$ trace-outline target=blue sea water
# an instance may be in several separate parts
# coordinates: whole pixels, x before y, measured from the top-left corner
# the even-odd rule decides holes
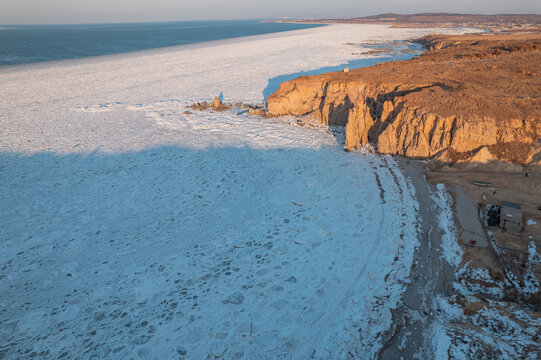
[[[195,43],[294,30],[319,26],[321,25],[263,22],[252,20],[240,21],[195,21],[143,23],[100,24],[60,25],[40,25],[0,26],[0,65],[8,65],[77,58],[120,53],[178,45]]]

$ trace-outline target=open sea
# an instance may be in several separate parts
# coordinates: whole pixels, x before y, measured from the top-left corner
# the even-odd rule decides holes
[[[87,57],[127,52],[209,41],[287,31],[322,26],[310,24],[275,23],[253,20],[244,20],[240,21],[193,21],[141,23],[93,24],[63,25],[36,25],[0,26],[0,66]]]

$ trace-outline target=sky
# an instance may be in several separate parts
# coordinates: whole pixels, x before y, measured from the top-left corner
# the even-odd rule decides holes
[[[288,17],[309,18],[334,18],[372,15],[387,12],[409,13],[422,12],[449,12],[493,14],[498,13],[541,13],[541,0],[423,0],[305,0],[136,0],[0,0],[0,24],[44,24],[114,22],[165,21],[228,19],[262,19]]]

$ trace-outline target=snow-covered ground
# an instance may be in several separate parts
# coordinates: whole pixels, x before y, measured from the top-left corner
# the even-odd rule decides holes
[[[533,317],[517,306],[505,302],[504,288],[513,287],[529,294],[534,294],[540,289],[532,269],[538,261],[535,243],[531,241],[528,248],[528,266],[524,280],[524,286],[520,286],[514,274],[508,271],[503,281],[495,281],[487,268],[474,268],[462,263],[464,252],[458,242],[458,233],[453,223],[452,214],[444,210],[452,207],[452,197],[447,193],[443,184],[438,184],[434,197],[437,207],[439,226],[442,231],[441,255],[454,269],[455,280],[450,284],[456,292],[450,297],[445,297],[440,294],[435,296],[432,309],[437,315],[434,320],[426,329],[425,339],[430,339],[435,359],[478,359],[482,358],[515,359],[538,359],[540,354],[539,349],[539,336],[541,332],[541,319]],[[486,301],[480,310],[467,314],[459,302],[480,303],[481,299]],[[473,279],[479,283],[465,282],[461,279]],[[499,255],[501,250],[493,244],[495,250]],[[491,299],[481,294],[490,295]]]
[[[291,126],[284,121],[256,118],[231,112],[183,114],[185,105],[223,94],[225,100],[259,102],[285,79],[344,66],[352,67],[375,63],[372,58],[353,55],[363,42],[408,39],[431,31],[360,25],[336,25],[319,28],[145,52],[0,69],[0,347],[0,358],[98,358],[277,359],[370,357],[380,347],[381,333],[390,326],[392,310],[406,285],[417,239],[416,201],[413,188],[397,169],[392,159],[365,152],[345,153],[329,131]]]

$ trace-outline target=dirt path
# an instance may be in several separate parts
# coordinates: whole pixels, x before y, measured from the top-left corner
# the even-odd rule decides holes
[[[416,257],[410,277],[411,281],[404,295],[402,305],[393,311],[394,326],[387,333],[387,339],[378,355],[379,359],[395,359],[430,358],[432,353],[430,346],[426,346],[432,339],[425,339],[425,331],[438,314],[433,311],[432,300],[439,294],[446,295],[446,289],[453,289],[450,285],[453,280],[453,269],[443,258],[440,247],[441,241],[441,234],[438,227],[437,206],[433,197],[436,187],[425,180],[422,168],[423,164],[400,158],[395,158],[401,170],[414,186],[419,207],[420,245],[416,253]]]

